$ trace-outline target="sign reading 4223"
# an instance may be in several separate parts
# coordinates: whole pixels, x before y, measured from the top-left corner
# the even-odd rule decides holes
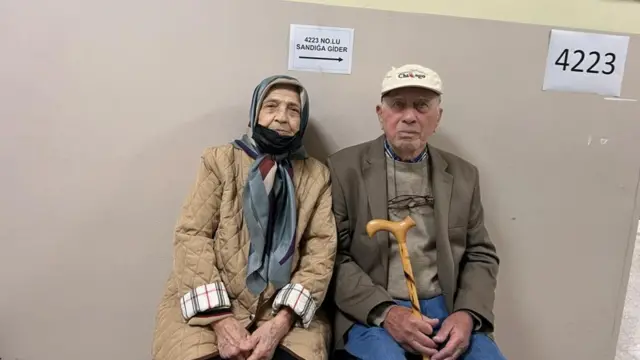
[[[629,40],[629,36],[610,35],[558,30],[552,30],[549,45],[543,90],[569,91],[573,92],[594,93],[607,96],[620,96]]]
[[[564,48],[555,63],[555,65],[561,66],[563,71],[579,72],[580,73],[585,72],[591,74],[599,74],[610,75],[614,74],[616,67],[616,53],[612,52],[608,52],[602,55],[599,51],[589,51],[587,55],[586,50],[576,49],[570,53],[570,49]],[[584,58],[588,58],[586,62]]]

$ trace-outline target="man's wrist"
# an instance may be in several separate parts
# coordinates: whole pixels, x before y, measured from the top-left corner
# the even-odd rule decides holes
[[[387,304],[389,305],[385,307],[383,313],[382,311],[381,318],[382,320],[378,326],[381,327],[383,327],[386,320],[386,318],[390,311],[390,310],[399,305],[393,304]]]
[[[371,311],[368,318],[369,324],[375,326],[382,327],[388,313],[393,306],[396,306],[396,304],[392,302],[383,302],[374,307]]]
[[[475,331],[479,330],[482,326],[482,321],[480,317],[474,312],[472,310],[466,309],[461,309],[457,311],[459,312],[463,312],[467,314],[470,318],[472,323],[472,330]]]

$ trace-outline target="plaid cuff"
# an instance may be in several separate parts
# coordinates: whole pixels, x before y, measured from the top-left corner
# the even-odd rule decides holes
[[[216,317],[228,314],[231,304],[223,282],[214,282],[216,283],[202,285],[186,293],[181,299],[181,308],[184,319],[188,321],[195,316],[199,317],[208,318],[213,322]]]
[[[272,309],[274,314],[278,312],[282,306],[286,306],[292,309],[300,318],[297,323],[307,329],[316,311],[316,304],[309,291],[299,284],[286,284],[278,293],[273,303]]]

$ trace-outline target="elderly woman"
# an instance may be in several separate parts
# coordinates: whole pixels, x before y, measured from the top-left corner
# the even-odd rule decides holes
[[[250,111],[250,130],[248,134],[230,144],[209,148],[204,152],[196,182],[184,205],[175,230],[173,267],[157,314],[152,357],[156,360],[234,359],[327,359],[330,340],[330,323],[319,308],[323,301],[332,275],[337,240],[328,169],[319,161],[307,156],[302,141],[309,116],[309,102],[306,90],[296,79],[286,76],[274,76],[263,80],[254,90]]]

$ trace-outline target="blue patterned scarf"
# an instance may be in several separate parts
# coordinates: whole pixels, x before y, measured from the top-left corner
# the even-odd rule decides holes
[[[308,158],[303,146],[289,150],[283,154],[275,155],[262,152],[250,136],[244,135],[241,139],[235,140],[234,145],[242,150],[255,160],[250,168],[243,196],[243,213],[250,239],[250,246],[246,282],[248,289],[255,294],[262,293],[270,281],[278,290],[289,283],[295,246],[297,219],[297,210],[293,177],[292,160]],[[301,118],[298,136],[302,136],[307,125],[309,112],[309,103],[305,89],[295,78],[281,75],[264,79],[254,90],[250,110],[250,134],[254,133],[262,102],[273,85],[278,84],[296,85],[300,88],[301,108]]]

